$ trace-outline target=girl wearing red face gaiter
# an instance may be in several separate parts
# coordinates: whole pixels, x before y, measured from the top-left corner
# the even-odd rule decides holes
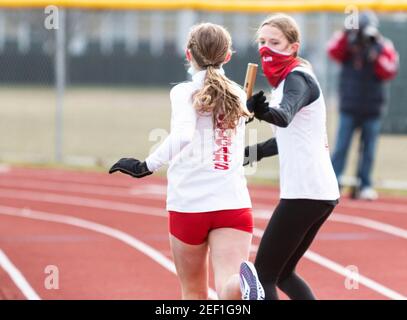
[[[247,106],[257,119],[270,123],[275,136],[265,142],[246,147],[245,152],[245,164],[251,164],[265,157],[278,154],[280,165],[280,201],[271,218],[262,238],[255,261],[254,268],[250,269],[243,262],[241,269],[242,284],[248,283],[249,288],[255,287],[250,281],[250,270],[257,271],[259,279],[264,288],[266,299],[278,299],[277,288],[283,291],[289,298],[307,300],[316,298],[308,285],[296,272],[296,267],[299,261],[311,244],[320,228],[332,212],[338,202],[339,194],[338,184],[331,162],[327,142],[325,104],[321,89],[309,63],[297,56],[300,44],[299,31],[296,23],[290,16],[280,14],[268,18],[260,27],[257,34],[260,56],[263,72],[271,86],[271,97],[268,102],[262,90],[247,101]]]
[[[259,49],[259,53],[261,58],[261,62],[263,71],[268,81],[272,87],[277,87],[280,82],[287,77],[287,76],[294,68],[300,64],[300,60],[291,54],[283,53],[268,47],[264,46]]]

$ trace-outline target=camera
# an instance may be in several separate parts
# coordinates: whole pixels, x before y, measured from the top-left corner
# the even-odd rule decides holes
[[[348,36],[348,40],[350,44],[357,44],[364,45],[373,43],[377,41],[379,35],[378,26],[378,21],[377,17],[374,13],[370,11],[365,11],[367,12],[362,12],[359,16],[359,20],[358,29],[353,29],[347,30]]]

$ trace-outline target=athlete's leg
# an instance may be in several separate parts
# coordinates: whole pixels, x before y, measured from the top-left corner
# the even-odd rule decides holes
[[[304,207],[304,200],[290,199],[291,200],[282,199],[275,210],[264,233],[260,243],[255,263],[258,274],[265,291],[265,299],[278,299],[276,287],[280,276],[283,271],[286,264],[299,247],[311,226],[318,221],[320,217],[318,212],[315,212]]]
[[[295,271],[297,265],[299,261],[308,249],[309,248],[318,232],[333,210],[335,205],[330,205],[320,201],[314,200],[315,202],[313,206],[315,211],[319,211],[321,213],[321,217],[309,230],[301,243],[293,255],[289,260],[280,276],[277,284],[279,289],[283,291],[290,299],[297,300],[312,300],[316,299],[310,287]]]
[[[186,300],[199,299],[208,299],[208,246],[206,242],[198,245],[191,245],[183,242],[172,235],[170,235],[170,242],[175,265],[176,267],[177,274],[181,283],[182,293],[182,299]]]
[[[232,299],[236,300],[241,298],[239,279],[239,270],[241,262],[248,260],[249,256],[252,234],[248,232],[230,228],[221,228],[217,229],[213,229],[209,234],[208,242],[210,249],[210,254],[214,272],[216,289],[219,299]]]

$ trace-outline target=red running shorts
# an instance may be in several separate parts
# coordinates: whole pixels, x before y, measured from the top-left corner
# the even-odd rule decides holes
[[[207,239],[209,232],[214,229],[223,228],[231,228],[251,233],[253,232],[253,220],[251,208],[244,208],[242,209],[236,209],[213,211],[209,212],[191,213],[169,211],[169,232],[175,237],[183,242],[193,245],[198,245],[204,243]]]

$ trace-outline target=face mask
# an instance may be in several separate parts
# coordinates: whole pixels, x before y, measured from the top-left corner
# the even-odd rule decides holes
[[[291,71],[293,69],[301,63],[297,58],[292,55],[276,51],[265,46],[259,49],[259,53],[261,57],[262,68],[265,75],[268,81],[273,87],[277,87],[280,82],[286,78],[286,77]]]

